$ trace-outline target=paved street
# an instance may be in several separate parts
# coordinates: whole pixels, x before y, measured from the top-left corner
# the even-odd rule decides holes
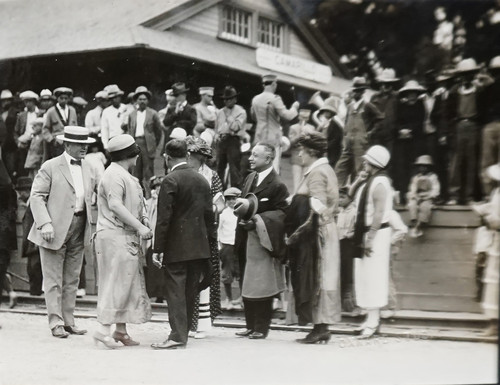
[[[168,324],[152,323],[130,326],[129,332],[142,346],[107,351],[101,346],[95,347],[90,336],[97,326],[95,319],[77,319],[78,326],[87,328],[90,335],[59,340],[50,336],[45,316],[0,313],[0,385],[115,384],[267,384],[423,384],[496,383],[497,347],[493,344],[389,338],[380,337],[370,341],[360,341],[348,336],[334,336],[328,345],[303,346],[293,342],[303,334],[296,332],[271,331],[267,340],[257,341],[234,338],[234,329],[215,328],[210,338],[203,340],[190,340],[187,350],[153,351],[149,345],[166,337]]]

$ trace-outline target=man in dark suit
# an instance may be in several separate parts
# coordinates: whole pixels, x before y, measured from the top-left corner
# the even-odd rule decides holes
[[[168,142],[165,147],[166,163],[170,171],[162,183],[158,198],[157,222],[155,233],[153,261],[157,267],[163,266],[165,277],[166,297],[168,305],[169,320],[172,331],[165,342],[151,344],[154,349],[172,349],[183,347],[187,344],[188,334],[193,313],[201,276],[207,272],[210,261],[209,237],[215,237],[216,233],[215,219],[212,208],[212,200],[209,185],[201,174],[188,166],[186,161],[187,147],[184,141],[174,139]]]
[[[193,106],[189,104],[186,98],[187,91],[189,90],[184,83],[176,83],[172,85],[172,94],[176,99],[176,103],[168,105],[165,117],[163,123],[166,129],[166,138],[170,137],[170,134],[174,128],[179,127],[184,129],[188,135],[192,135],[197,122],[197,111]]]
[[[287,188],[273,168],[273,162],[276,155],[274,143],[257,143],[249,159],[253,172],[246,178],[242,192],[242,196],[252,193],[258,198],[258,206],[255,217],[247,221],[240,221],[237,227],[235,244],[239,259],[241,275],[242,295],[245,307],[245,314],[247,330],[237,333],[238,336],[260,339],[266,338],[271,322],[273,298],[284,290],[283,266],[280,261],[285,250],[284,239],[284,210],[287,205],[286,199],[289,195]]]
[[[135,140],[141,151],[135,167],[133,175],[137,177],[141,185],[145,191],[145,197],[149,200],[150,194],[149,180],[154,174],[154,160],[156,153],[156,149],[161,139],[162,129],[162,125],[157,112],[147,106],[151,97],[151,93],[145,86],[139,86],[135,92],[133,98],[138,107],[131,112],[128,118],[128,132]]]

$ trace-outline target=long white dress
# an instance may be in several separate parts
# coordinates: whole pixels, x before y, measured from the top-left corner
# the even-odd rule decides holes
[[[354,274],[354,280],[357,306],[368,309],[375,308],[382,308],[388,304],[389,290],[391,236],[392,232],[390,227],[379,229],[375,236],[371,255],[355,259]],[[378,176],[374,178],[367,196],[366,215],[365,222],[366,226],[372,226],[374,210],[373,194],[374,190],[378,185],[382,185],[386,191],[386,202],[382,220],[382,223],[388,223],[393,204],[393,196],[392,187],[389,179],[384,176]],[[359,189],[356,198],[357,205],[359,205],[360,198],[366,185]]]

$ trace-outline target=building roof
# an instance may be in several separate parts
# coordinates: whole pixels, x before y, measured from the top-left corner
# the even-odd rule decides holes
[[[92,51],[98,51],[137,47],[144,47],[195,59],[224,67],[228,67],[252,74],[260,75],[268,71],[257,66],[255,58],[255,50],[250,47],[230,43],[183,29],[173,27],[166,32],[142,26],[161,15],[167,16],[195,4],[199,7],[201,2],[194,0],[122,0],[117,1],[105,0],[45,0],[41,6],[29,0],[14,0],[0,3],[0,14],[9,16],[3,18],[0,27],[0,60]],[[283,81],[309,88],[330,92],[334,91],[341,92],[348,88],[350,81],[332,76],[331,84],[321,84],[280,73],[280,77]],[[206,1],[207,6],[213,5],[216,1]],[[229,64],[227,58],[229,54],[232,59]]]

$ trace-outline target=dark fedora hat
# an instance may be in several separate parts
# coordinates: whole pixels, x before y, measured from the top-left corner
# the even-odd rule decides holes
[[[178,96],[178,95],[187,93],[188,90],[189,92],[189,88],[186,88],[186,87],[185,83],[179,82],[174,84],[173,84],[171,89],[174,96]]]
[[[235,204],[234,209],[234,214],[241,220],[247,221],[253,218],[257,212],[258,206],[258,198],[253,193],[249,193],[243,198],[238,198]]]
[[[224,100],[233,98],[239,95],[239,94],[234,87],[230,86],[226,86],[223,91],[221,98],[224,99]]]

